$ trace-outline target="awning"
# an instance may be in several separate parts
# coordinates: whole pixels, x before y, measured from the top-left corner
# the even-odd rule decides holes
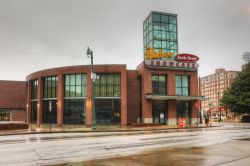
[[[208,99],[203,96],[176,96],[160,95],[145,95],[146,100],[147,99],[156,100],[167,100],[171,99],[178,100],[184,100],[188,101],[189,100],[199,100],[203,101]]]

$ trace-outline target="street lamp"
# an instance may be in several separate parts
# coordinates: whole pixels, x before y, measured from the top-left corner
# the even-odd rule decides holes
[[[92,108],[92,129],[95,130],[96,130],[96,119],[95,115],[96,117],[95,112],[95,100],[94,93],[95,95],[94,90],[95,90],[94,86],[94,83],[96,78],[96,74],[94,72],[93,57],[93,52],[88,46],[87,50],[87,54],[86,52],[88,59],[90,56],[91,60],[91,78],[92,82],[91,80],[92,94],[92,98],[91,102]]]

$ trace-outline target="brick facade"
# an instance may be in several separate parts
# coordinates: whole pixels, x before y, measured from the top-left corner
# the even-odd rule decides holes
[[[26,89],[26,82],[24,81],[0,81],[0,109],[5,109],[9,111],[10,111],[10,120],[13,121],[24,121],[25,119],[25,109],[26,101],[25,103]]]
[[[63,123],[64,93],[64,82],[63,75],[70,74],[81,74],[79,73],[87,74],[87,78],[86,101],[86,126],[88,127],[92,125],[92,107],[91,103],[92,97],[91,74],[91,70],[90,66],[72,66],[68,67],[64,67],[44,70],[34,73],[30,75],[26,78],[29,85],[29,92],[32,90],[30,85],[32,80],[38,80],[38,100],[37,107],[38,105],[37,118],[38,118],[37,122],[37,126],[40,126],[42,123],[42,110],[43,89],[42,78],[52,76],[58,76],[57,93],[57,126],[61,127]],[[126,65],[95,65],[94,72],[98,74],[103,73],[121,73],[121,125],[126,127],[127,123],[127,82],[127,74]],[[30,95],[28,95],[27,104],[28,105],[27,114],[30,114],[31,109],[30,106],[30,99],[31,101]]]
[[[128,95],[127,102],[127,113],[128,117],[127,122],[128,124],[137,123],[137,119],[140,118],[140,82],[137,71],[135,71],[129,70],[131,71],[127,71],[127,97]]]
[[[142,81],[141,84],[142,89],[141,93],[142,99],[142,118],[144,123],[152,123],[152,100],[147,100],[144,96],[148,94],[152,94],[152,85],[151,76],[154,74],[166,75],[167,77],[167,95],[170,96],[174,96],[176,95],[175,78],[176,75],[188,75],[189,77],[189,96],[198,96],[198,79],[197,70],[193,71],[188,71],[168,70],[154,69],[150,69],[143,63],[141,63],[137,68],[139,75],[140,76]],[[172,124],[175,125],[176,123],[176,100],[167,100],[168,104],[168,115],[165,117],[168,117],[168,124]],[[191,117],[192,119],[197,118],[197,111],[194,105],[195,101],[196,100],[192,100],[190,101],[191,105]]]
[[[141,122],[144,123],[153,123],[153,113],[152,106],[153,100],[145,98],[145,95],[152,94],[152,84],[151,77],[155,74],[166,75],[166,84],[167,96],[176,96],[175,77],[177,75],[189,75],[189,96],[198,96],[198,81],[197,70],[192,71],[157,69],[148,68],[143,62],[137,68],[137,70],[127,70],[125,65],[95,65],[94,72],[98,74],[103,73],[120,73],[121,77],[121,126],[125,126],[129,124]],[[26,105],[26,114],[17,112],[13,113],[12,117],[17,120],[24,119],[26,116],[26,121],[30,124],[31,112],[31,84],[33,80],[38,80],[37,112],[37,126],[40,127],[42,123],[43,101],[43,77],[58,76],[57,89],[57,126],[61,127],[63,124],[64,96],[64,75],[69,74],[87,74],[86,99],[85,113],[86,117],[86,126],[89,127],[92,125],[92,107],[91,103],[92,97],[91,74],[91,70],[90,66],[70,66],[68,67],[55,68],[39,71],[31,74],[26,78],[27,82],[7,82],[1,81],[0,86],[0,108],[8,108],[24,110]],[[173,99],[168,99],[166,109],[167,111],[166,116],[167,124],[172,125],[176,125],[177,121],[176,113],[177,109],[177,100]],[[195,100],[191,100],[191,117],[193,122],[197,117],[197,111],[195,107]]]

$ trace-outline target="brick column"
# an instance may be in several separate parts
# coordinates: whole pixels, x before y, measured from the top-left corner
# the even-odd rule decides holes
[[[195,72],[193,72],[190,77],[190,96],[198,96],[198,90],[199,92],[198,87],[198,78],[197,71]]]
[[[198,118],[197,115],[197,109],[195,105],[196,101],[195,100],[190,102],[191,104],[191,122],[192,124],[196,124],[197,122],[197,117],[198,119],[198,123],[199,121],[199,110],[198,113]]]
[[[27,81],[26,88],[26,92],[27,96],[26,101],[26,123],[30,123],[30,118],[31,120],[30,116],[31,118],[31,82],[29,81]]]
[[[149,100],[145,98],[145,95],[148,94],[152,94],[152,85],[151,76],[151,72],[145,68],[144,69],[142,77],[142,94],[142,113],[143,123],[153,123],[152,116],[152,100]]]
[[[177,125],[176,117],[177,105],[176,100],[168,100],[168,125]],[[176,94],[176,88],[175,73],[173,72],[169,72],[167,82],[167,92],[169,96],[175,96]]]
[[[126,126],[127,124],[127,76],[126,69],[124,69],[123,71],[122,69],[121,76],[121,124],[122,126]]]
[[[41,127],[40,126],[42,123],[42,114],[43,102],[42,98],[43,100],[43,81],[41,77],[38,79],[38,87],[37,102],[37,127]]]
[[[58,75],[57,91],[57,123],[58,127],[61,127],[63,123],[63,109],[64,99],[63,101],[64,97],[64,84],[63,75],[61,74]]]
[[[175,81],[176,83],[175,78],[175,74],[173,72],[169,72],[167,80],[167,92],[169,96],[175,96],[176,94],[176,88]]]
[[[168,116],[167,114],[168,118],[168,125],[177,125],[176,116],[176,110],[177,112],[176,105],[177,107],[176,102],[176,100],[168,100]]]
[[[85,108],[86,114],[86,127],[91,127],[92,123],[92,103],[91,105],[92,97],[92,91],[91,80],[92,82],[91,77],[91,72],[89,67],[87,74],[87,78],[86,93],[86,110]]]

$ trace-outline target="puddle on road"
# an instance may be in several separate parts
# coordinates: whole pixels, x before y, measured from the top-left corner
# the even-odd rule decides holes
[[[235,139],[237,140],[242,141],[250,141],[250,138],[243,138],[239,139]]]
[[[201,147],[181,147],[171,148],[171,147],[158,150],[144,152],[146,153],[137,155],[122,157],[117,157],[102,159],[87,161],[78,162],[72,163],[68,163],[53,165],[54,166],[202,166],[206,166],[217,165],[234,162],[234,161],[238,161],[238,163],[232,165],[246,165],[241,163],[241,159],[246,157],[249,158],[250,150],[250,145],[245,141],[250,141],[250,138],[240,138],[242,139],[234,140],[230,141],[209,146]],[[248,162],[250,164],[250,158]]]

